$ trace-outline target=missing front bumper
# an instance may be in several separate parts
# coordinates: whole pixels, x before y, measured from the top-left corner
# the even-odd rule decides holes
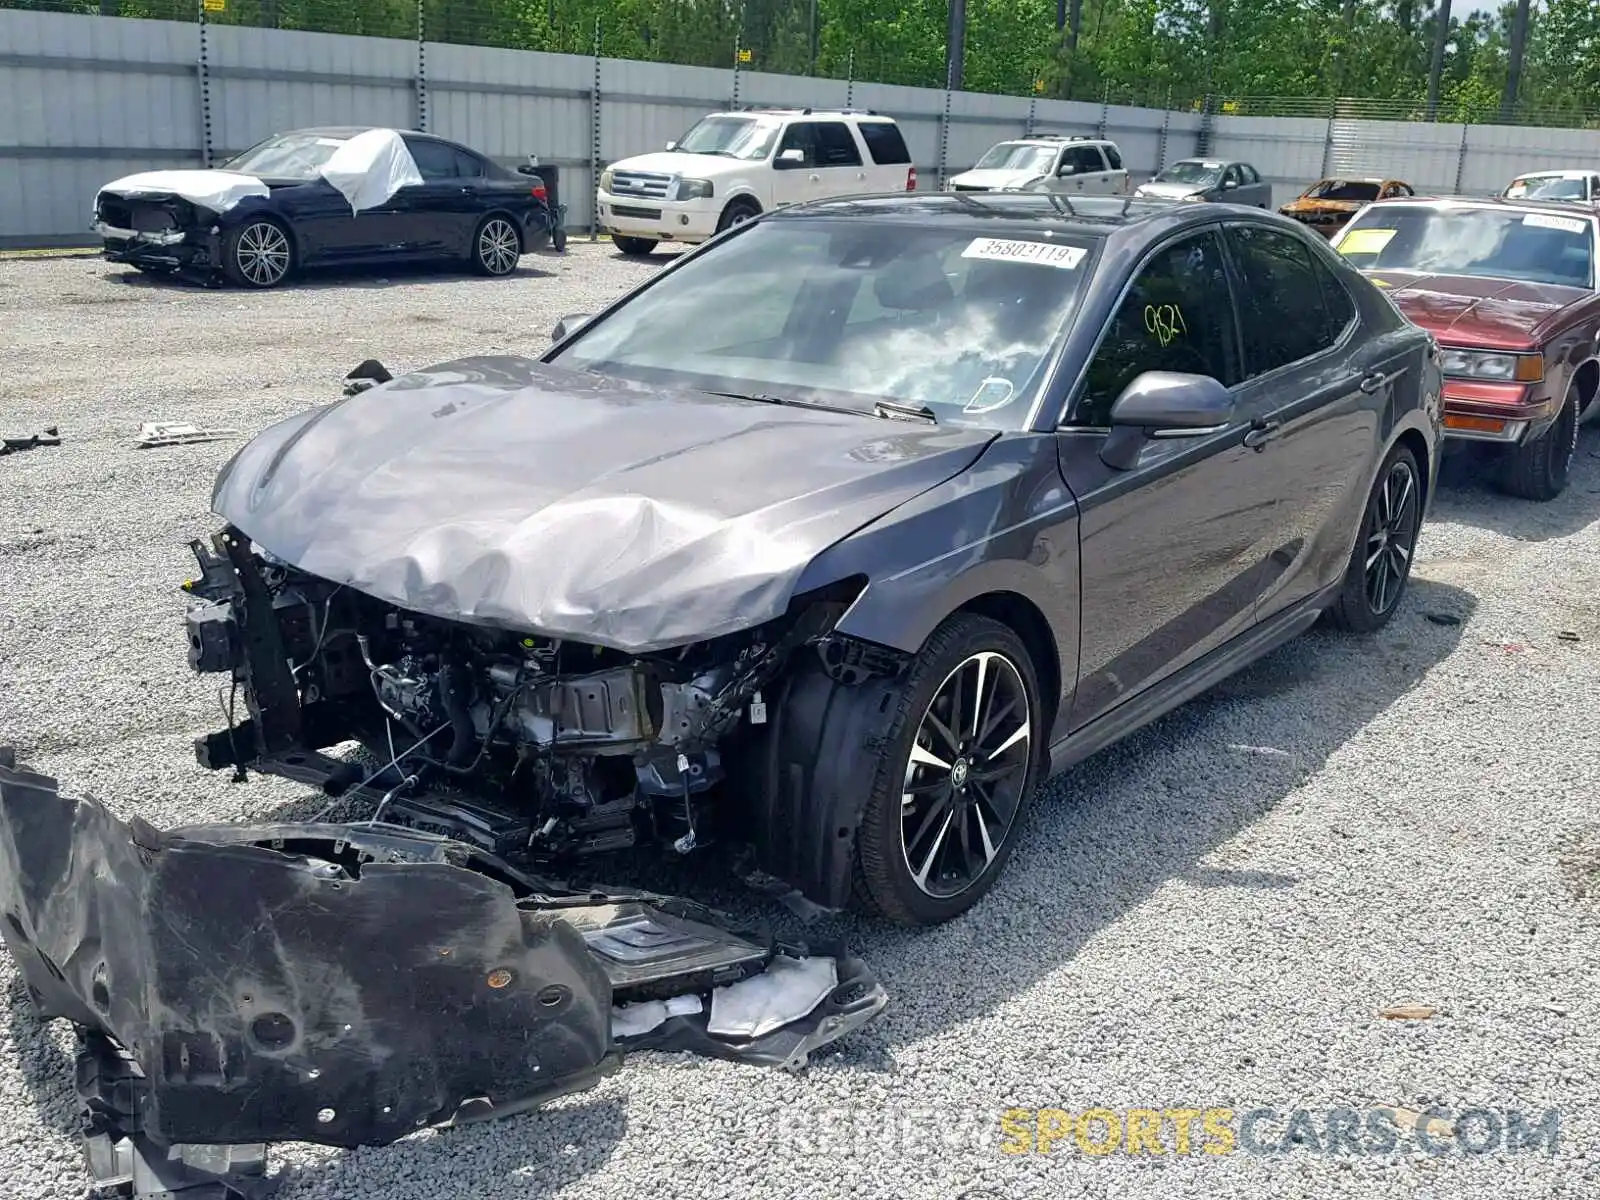
[[[294,1140],[346,1147],[387,1144],[420,1128],[505,1115],[593,1085],[631,1048],[664,1048],[789,1067],[876,1017],[887,996],[863,964],[847,955],[814,956],[686,900],[631,891],[569,891],[453,841],[380,825],[205,826],[162,832],[137,819],[124,824],[94,800],[63,797],[51,778],[0,765],[0,929],[41,1014],[69,1019],[80,1030],[79,1086],[88,1115],[86,1152],[96,1178],[150,1194],[174,1191],[172,1173],[218,1197],[247,1194],[237,1164],[271,1141]],[[228,1147],[207,1157],[174,1148]],[[636,1019],[657,1004],[659,1020]]]

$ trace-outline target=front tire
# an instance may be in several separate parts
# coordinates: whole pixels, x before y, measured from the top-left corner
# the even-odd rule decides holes
[[[474,235],[472,257],[474,269],[480,274],[493,277],[503,277],[511,274],[517,269],[523,250],[520,234],[511,220],[503,215],[492,214],[480,223]]]
[[[612,240],[617,249],[624,255],[632,257],[641,257],[650,255],[655,249],[658,244],[658,239],[615,235]]]
[[[1042,709],[1036,673],[1026,646],[1008,626],[975,614],[957,614],[935,629],[908,672],[857,834],[854,869],[857,905],[899,925],[926,926],[945,922],[967,911],[994,883],[1010,856],[1039,772]]]
[[[229,281],[239,286],[257,289],[267,289],[278,286],[289,276],[295,265],[294,247],[285,227],[277,221],[269,218],[258,218],[242,225],[230,232],[225,239],[223,253],[223,270]]]
[[[1564,492],[1568,484],[1577,441],[1580,399],[1576,385],[1572,383],[1568,389],[1562,409],[1556,420],[1538,437],[1525,442],[1509,452],[1497,480],[1500,490],[1512,496],[1542,502],[1554,500]]]
[[[760,208],[755,202],[746,198],[735,198],[725,207],[719,218],[716,229],[719,233],[734,226],[745,223],[760,215]]]
[[[1338,598],[1326,613],[1329,625],[1350,632],[1373,633],[1387,625],[1400,603],[1409,580],[1417,537],[1421,526],[1423,498],[1421,474],[1415,455],[1405,445],[1397,445],[1383,461],[1365,507],[1357,539]]]

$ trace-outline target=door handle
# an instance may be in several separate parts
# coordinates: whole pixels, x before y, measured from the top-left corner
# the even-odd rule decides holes
[[[1363,377],[1358,384],[1358,389],[1367,394],[1375,393],[1389,380],[1389,376],[1381,372],[1372,372]]]
[[[470,195],[474,193],[474,189],[470,186],[464,185],[459,187],[459,193],[466,195]]]
[[[810,182],[819,182],[819,175],[815,173],[811,173],[808,178]]]
[[[1282,429],[1281,421],[1275,420],[1261,421],[1257,419],[1245,435],[1243,441],[1245,447],[1260,450],[1269,442],[1281,435]]]

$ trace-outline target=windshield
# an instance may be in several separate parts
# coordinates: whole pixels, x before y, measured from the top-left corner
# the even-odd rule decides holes
[[[1003,142],[994,146],[982,156],[974,169],[988,170],[1024,171],[1037,175],[1048,174],[1059,148],[1053,145],[1043,145],[1015,142]]]
[[[1507,198],[1584,200],[1585,196],[1585,180],[1580,177],[1539,176],[1517,178],[1506,190],[1504,194]]]
[[[1335,248],[1361,270],[1385,269],[1511,279],[1584,287],[1592,286],[1594,242],[1591,220],[1554,214],[1451,207],[1380,205],[1349,224],[1340,236]]]
[[[1333,201],[1368,202],[1378,199],[1380,184],[1376,182],[1330,179],[1321,181],[1305,192],[1303,198]]]
[[[674,149],[680,152],[721,156],[744,160],[761,160],[769,154],[780,126],[776,121],[750,118],[717,116],[700,119],[678,142]]]
[[[272,137],[222,165],[222,169],[273,179],[310,181],[317,177],[318,170],[347,139],[325,136],[301,134],[286,134]]]
[[[1201,187],[1212,187],[1221,179],[1222,167],[1217,165],[1210,165],[1196,161],[1183,161],[1174,164],[1154,176],[1153,182],[1162,183],[1176,183]]]
[[[588,326],[552,361],[558,365],[642,382],[801,401],[870,414],[877,400],[930,409],[940,422],[1009,430],[1023,427],[1060,329],[1078,303],[1097,258],[1095,240],[1060,236],[1019,238],[980,236],[980,229],[814,218],[762,222],[671,270],[616,312]]]

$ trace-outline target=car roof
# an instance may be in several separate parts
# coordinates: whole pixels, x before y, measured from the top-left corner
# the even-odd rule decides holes
[[[1051,233],[1096,240],[1143,226],[1150,226],[1152,235],[1168,230],[1215,220],[1216,205],[1174,205],[1160,201],[1098,195],[1068,197],[1053,193],[998,192],[984,193],[927,192],[919,193],[896,192],[819,200],[775,210],[765,219],[783,221],[822,217],[839,217],[967,228],[978,234]],[[1260,210],[1236,210],[1261,215]]]
[[[1569,168],[1563,169],[1538,170],[1518,174],[1514,178],[1518,180],[1536,178],[1581,178],[1596,173],[1596,169]]]
[[[1075,143],[1084,144],[1111,144],[1110,139],[1089,135],[1057,133],[1030,133],[1014,138],[1003,139],[1000,144],[1023,142],[1033,142],[1055,144]]]
[[[276,136],[290,136],[294,135],[313,136],[347,139],[375,129],[391,129],[407,138],[418,138],[447,143],[453,146],[458,144],[438,135],[416,130],[387,126],[363,125],[352,126],[330,126],[301,128],[281,131]]]
[[[1513,212],[1540,212],[1570,218],[1594,220],[1599,215],[1586,207],[1559,200],[1511,199],[1499,196],[1484,197],[1466,196],[1435,196],[1431,197],[1407,197],[1387,199],[1372,202],[1370,207],[1386,209],[1400,207],[1465,208],[1490,210],[1497,209]]]
[[[723,110],[706,115],[713,116],[734,116],[757,115],[780,116],[824,116],[835,118],[895,123],[891,116],[871,110],[860,110],[845,108],[813,107],[793,108],[763,106]]]

